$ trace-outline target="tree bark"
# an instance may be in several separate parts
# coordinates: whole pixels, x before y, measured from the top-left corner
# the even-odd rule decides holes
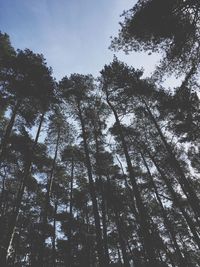
[[[98,206],[96,196],[96,192],[93,179],[91,162],[90,159],[89,151],[88,147],[86,134],[85,125],[83,117],[80,106],[80,103],[78,103],[79,120],[80,120],[82,132],[85,155],[85,158],[88,176],[89,182],[89,188],[92,202],[93,208],[94,217],[95,223],[96,237],[97,245],[97,249],[99,261],[99,265],[100,267],[104,267],[106,266],[106,262],[104,253],[102,237],[101,231],[100,218],[98,210]]]

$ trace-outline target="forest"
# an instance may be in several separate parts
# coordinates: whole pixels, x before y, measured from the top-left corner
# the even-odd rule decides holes
[[[98,77],[76,73],[64,76],[60,81],[56,81],[43,55],[35,53],[28,49],[22,50],[14,48],[7,33],[0,32],[0,267],[7,267],[191,267],[200,267],[200,129],[199,91],[200,49],[200,2],[196,0],[139,0],[130,10],[124,11],[119,27],[118,36],[113,37],[109,48],[117,54],[117,51],[132,52],[160,53],[162,58],[151,77],[144,78],[143,69],[136,69],[124,63],[114,56],[113,61],[103,67]],[[165,86],[163,80],[175,76],[180,82],[178,86]]]

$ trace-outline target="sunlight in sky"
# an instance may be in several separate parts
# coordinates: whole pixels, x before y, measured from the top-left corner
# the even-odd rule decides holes
[[[1,26],[0,30],[9,34],[14,47],[21,49],[28,48],[38,53],[42,53],[47,60],[47,64],[53,68],[53,73],[57,80],[61,79],[65,75],[72,73],[80,73],[85,74],[90,73],[97,77],[104,65],[108,63],[112,60],[114,52],[109,50],[110,40],[110,36],[116,36],[119,28],[120,14],[134,5],[135,1],[131,0],[102,0],[100,1],[88,0],[0,0],[0,22]],[[130,53],[132,55],[126,55],[122,52],[117,52],[116,56],[120,59],[137,68],[145,67],[145,75],[150,75],[159,57],[156,55],[147,56],[147,54]]]

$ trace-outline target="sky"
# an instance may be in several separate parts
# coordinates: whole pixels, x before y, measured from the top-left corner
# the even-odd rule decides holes
[[[149,55],[142,53],[132,53],[126,56],[123,51],[119,52],[114,52],[108,49],[111,42],[110,36],[116,36],[119,29],[119,21],[122,21],[121,15],[123,11],[132,7],[136,1],[132,0],[0,0],[0,31],[5,32],[10,36],[11,42],[14,48],[24,49],[28,48],[37,53],[43,54],[46,59],[48,66],[52,67],[54,77],[59,80],[66,75],[68,76],[72,73],[93,74],[96,78],[104,65],[112,61],[114,54],[121,60],[136,68],[144,67],[145,71],[145,76],[149,76],[155,67],[155,63],[159,60],[159,55]]]

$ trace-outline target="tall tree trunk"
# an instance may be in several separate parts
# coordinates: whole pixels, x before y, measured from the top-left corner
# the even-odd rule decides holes
[[[154,221],[150,218],[149,220],[151,224],[152,231],[154,235],[154,239],[158,241],[159,243],[159,248],[157,249],[162,249],[165,253],[168,258],[172,264],[174,267],[174,265],[170,252],[168,252],[166,247],[163,241],[163,240],[160,235],[156,225],[155,225]],[[117,159],[120,164],[122,171],[124,175],[125,184],[127,189],[128,189],[131,202],[130,209],[135,217],[136,218],[136,222],[139,223],[139,217],[138,213],[134,204],[135,202],[133,190],[130,187],[127,180],[125,173],[124,173],[122,164],[119,158],[117,156]],[[138,235],[141,240],[142,240],[142,238],[139,230],[138,229],[139,234]],[[144,243],[142,243],[142,246],[144,250]]]
[[[117,252],[119,265],[122,267],[122,261],[120,251],[120,244],[117,244]]]
[[[87,243],[84,245],[86,245],[86,249],[87,257],[85,260],[86,260],[85,262],[85,266],[91,267],[92,258],[91,251],[91,243],[90,238],[88,241],[86,238]],[[86,200],[85,209],[85,217],[87,229],[86,228],[86,232],[89,236],[89,225],[90,225],[89,221],[88,208],[88,204]]]
[[[55,149],[54,156],[51,169],[49,178],[47,184],[47,189],[45,197],[45,203],[42,218],[42,222],[43,228],[41,238],[41,242],[40,247],[41,245],[39,256],[39,262],[40,266],[43,266],[44,264],[44,252],[45,248],[46,230],[46,226],[48,222],[48,212],[50,205],[50,199],[51,195],[55,169],[58,152],[59,143],[60,139],[60,130],[59,128],[57,135],[56,145]]]
[[[120,165],[120,167],[124,177],[125,185],[128,190],[129,194],[128,195],[130,200],[129,203],[129,207],[131,211],[135,218],[137,224],[136,226],[136,230],[138,235],[141,242],[141,247],[142,245],[143,250],[145,250],[144,248],[144,244],[143,239],[141,233],[140,229],[139,231],[140,224],[139,226],[140,222],[139,215],[137,210],[135,202],[135,198],[134,193],[131,187],[128,182],[126,175],[124,171],[122,163],[118,156],[116,156],[117,159]]]
[[[104,252],[105,256],[106,264],[109,265],[110,259],[109,260],[108,243],[107,228],[106,215],[105,195],[104,193],[103,184],[102,176],[99,171],[99,169],[100,163],[98,158],[99,156],[99,143],[97,133],[95,129],[94,133],[96,149],[96,159],[97,171],[100,185],[101,201],[102,218],[103,234]]]
[[[196,227],[194,223],[182,205],[179,199],[170,182],[161,169],[155,159],[151,154],[147,148],[145,150],[158,171],[162,179],[165,183],[172,197],[175,204],[180,210],[188,225],[191,232],[193,236],[194,241],[195,241],[199,248],[200,250],[200,240]]]
[[[15,230],[18,218],[22,200],[27,180],[30,173],[31,163],[32,165],[32,159],[39,137],[41,130],[42,124],[44,120],[44,114],[45,113],[41,114],[40,120],[37,132],[33,146],[28,159],[25,165],[24,171],[21,183],[18,192],[16,200],[16,205],[13,211],[13,212],[8,229],[7,235],[3,241],[3,243],[0,250],[0,262],[2,266],[6,266],[7,259],[9,258],[10,254],[10,250],[12,246],[13,238],[14,238]]]
[[[87,137],[86,133],[84,120],[82,114],[80,106],[80,102],[78,105],[78,107],[79,117],[81,125],[82,131],[83,141],[85,154],[85,158],[88,176],[89,182],[89,188],[92,202],[93,208],[94,217],[95,223],[96,237],[97,245],[97,249],[99,261],[99,265],[100,267],[104,267],[106,266],[106,262],[104,254],[103,244],[101,231],[100,218],[98,210],[98,206],[96,196],[96,192],[93,179],[92,173],[92,169],[89,152],[87,141]]]
[[[200,227],[200,201],[195,192],[191,184],[186,177],[183,170],[182,170],[181,166],[174,153],[171,147],[168,143],[159,126],[148,105],[144,99],[141,100],[144,104],[149,115],[149,116],[154,124],[161,139],[171,160],[171,162],[173,162],[172,166],[177,176],[179,182],[183,191],[187,198],[190,205],[194,212],[198,224]]]
[[[19,99],[16,103],[16,104],[12,112],[12,114],[9,122],[6,128],[5,133],[2,139],[0,146],[0,165],[3,160],[5,156],[8,143],[10,137],[15,121],[17,114],[21,104],[21,102]]]
[[[137,183],[135,177],[133,168],[130,157],[128,151],[123,132],[122,131],[120,122],[116,111],[109,100],[108,95],[107,96],[107,102],[113,113],[115,118],[116,124],[118,127],[119,133],[121,140],[124,153],[126,160],[132,186],[133,190],[136,200],[137,210],[138,208],[139,220],[140,226],[143,239],[146,256],[148,260],[148,266],[156,266],[158,263],[156,255],[151,236],[150,229],[151,229],[150,224],[148,220],[148,216],[139,191]]]
[[[6,169],[4,166],[4,173],[2,181],[2,187],[0,199],[0,211],[1,217],[3,216],[4,208],[3,208],[5,201],[6,194],[5,193],[5,183],[7,174]]]
[[[71,173],[70,190],[70,213],[69,224],[69,228],[68,245],[69,250],[68,253],[69,253],[68,258],[68,266],[71,267],[73,266],[72,251],[72,227],[73,211],[73,189],[74,173],[74,159],[72,155],[71,166]]]
[[[109,257],[108,244],[107,226],[106,209],[105,198],[103,186],[101,174],[99,177],[102,199],[101,207],[102,211],[102,218],[103,234],[104,251],[106,262],[106,266],[108,266],[110,261]]]
[[[124,265],[126,267],[130,267],[129,261],[126,249],[126,244],[123,233],[124,233],[123,225],[120,217],[120,213],[116,203],[114,194],[111,188],[111,186],[109,176],[107,176],[107,180],[109,193],[111,200],[111,205],[112,203],[115,219],[116,224],[118,233],[120,246],[121,248]]]
[[[57,200],[55,201],[54,212],[53,228],[52,248],[52,267],[56,267],[56,217],[58,205],[58,201]]]
[[[174,231],[173,226],[170,220],[169,220],[166,212],[159,194],[158,191],[157,187],[151,174],[151,172],[148,165],[146,160],[142,152],[140,150],[140,153],[144,163],[145,168],[146,167],[148,175],[149,175],[150,181],[154,189],[155,194],[158,202],[160,206],[161,212],[163,218],[164,224],[169,233],[171,239],[173,243],[175,248],[175,252],[178,257],[179,266],[181,267],[186,266],[186,263],[183,256],[181,252],[178,244],[176,239],[176,235]]]

